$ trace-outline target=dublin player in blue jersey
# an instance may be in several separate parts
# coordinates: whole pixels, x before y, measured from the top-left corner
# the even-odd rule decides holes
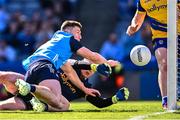
[[[129,92],[127,88],[122,88],[113,96],[109,98],[103,98],[99,96],[95,96],[85,95],[85,93],[74,85],[72,83],[68,78],[66,74],[62,71],[59,71],[58,74],[61,79],[59,79],[59,80],[61,84],[62,91],[62,95],[70,102],[79,98],[84,98],[89,102],[99,108],[103,108],[109,106],[118,102],[118,101],[127,100],[129,95]],[[94,65],[84,61],[69,60],[71,61],[69,61],[80,78],[83,83],[86,87],[91,88],[91,84],[88,81],[88,77],[90,77],[94,72],[94,67],[91,66]],[[2,110],[6,109],[15,110],[19,110],[32,109],[32,105],[28,102],[27,102],[25,97],[18,95],[1,102],[0,105],[0,109]],[[23,79],[25,77],[22,75],[17,73],[11,72],[0,72],[0,83],[3,83],[7,88],[7,90],[13,94],[17,91],[16,87],[14,84],[17,78],[19,78]],[[111,62],[110,64],[115,67],[112,67],[112,71],[113,71],[118,68],[120,70],[119,73],[121,70],[121,66],[118,64],[114,62],[113,64],[111,60]],[[103,68],[104,68],[102,64],[97,66],[96,69]],[[103,74],[103,72],[99,71],[99,73]],[[53,110],[49,109],[49,111],[54,111],[54,108]]]
[[[19,92],[22,96],[26,96],[30,93],[32,93],[36,95],[40,99],[47,103],[53,107],[56,107],[63,110],[67,110],[69,107],[69,103],[67,99],[61,94],[61,87],[59,83],[57,73],[57,69],[62,69],[65,73],[69,73],[67,75],[71,82],[81,90],[87,95],[93,96],[100,95],[99,91],[94,89],[85,87],[83,83],[82,83],[74,70],[71,66],[71,65],[67,63],[67,61],[72,55],[74,53],[90,60],[94,63],[99,63],[97,64],[106,63],[106,59],[99,54],[91,51],[85,47],[84,47],[80,44],[81,36],[81,30],[82,26],[79,22],[75,21],[65,21],[61,26],[61,30],[57,31],[49,41],[39,47],[33,54],[23,61],[23,65],[24,67],[27,71],[25,79],[26,82],[31,83],[36,83],[37,85],[23,83],[25,82],[21,80],[16,81],[16,85],[18,88]]]

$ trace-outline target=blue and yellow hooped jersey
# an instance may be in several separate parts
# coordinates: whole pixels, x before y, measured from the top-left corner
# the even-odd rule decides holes
[[[138,11],[139,12],[145,12],[148,17],[150,21],[152,34],[154,36],[152,37],[153,39],[160,38],[166,38],[167,36],[167,0],[139,0],[137,5]]]

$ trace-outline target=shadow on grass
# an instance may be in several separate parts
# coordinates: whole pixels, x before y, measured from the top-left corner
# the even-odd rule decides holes
[[[176,111],[176,112],[173,113],[175,114],[180,114],[180,111]]]
[[[115,110],[109,109],[105,109],[99,110],[95,109],[89,110],[85,109],[87,110],[80,109],[78,110],[70,110],[66,112],[138,112],[138,110],[121,110],[113,109]]]
[[[113,109],[115,110],[109,109],[100,109],[102,110],[94,109],[90,110],[89,108],[89,110],[85,109],[77,109],[79,110],[75,109],[77,110],[69,110],[64,112],[114,112],[112,113],[117,112],[117,113],[120,112],[138,112],[138,110],[121,110]],[[11,114],[12,112],[12,114],[16,113],[23,114],[21,113],[26,114],[37,114],[44,113],[42,114],[46,113],[50,113],[48,112],[41,112],[27,111],[29,110],[25,111],[19,111],[21,110],[17,111],[3,110],[4,111],[0,111],[0,113],[6,113]],[[50,112],[53,113],[64,113],[62,112]]]

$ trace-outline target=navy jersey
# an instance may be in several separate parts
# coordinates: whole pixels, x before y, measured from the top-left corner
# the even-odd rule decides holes
[[[61,75],[60,81],[62,93],[65,98],[69,101],[70,101],[80,98],[85,97],[85,96],[84,92],[71,83],[71,82],[63,72],[60,73]],[[81,78],[81,74],[80,70],[76,70],[76,72],[85,86],[89,88],[91,87],[91,85],[88,81],[88,79],[86,79],[82,77]]]
[[[73,52],[75,52],[82,47],[82,46],[79,41],[75,40],[72,34],[66,32],[58,31],[57,31],[49,41],[39,47],[33,54],[23,61],[23,65],[26,70],[28,69],[31,64],[35,62],[41,60],[45,60],[43,59],[50,61],[54,66],[57,69],[61,68],[62,65],[72,56]]]

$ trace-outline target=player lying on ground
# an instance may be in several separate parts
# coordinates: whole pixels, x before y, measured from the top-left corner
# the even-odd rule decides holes
[[[67,76],[64,72],[60,71],[59,76],[63,79],[60,79],[61,87],[62,87],[62,91],[63,97],[64,95],[69,102],[70,102],[73,100],[80,98],[85,97],[85,99],[97,107],[101,108],[109,106],[121,100],[125,100],[128,99],[129,93],[127,89],[125,88],[120,89],[113,97],[107,98],[102,98],[99,96],[94,97],[89,95],[87,97],[84,92],[75,86],[68,80]],[[24,100],[25,98],[21,96],[15,96],[11,98],[10,98],[7,100],[1,102],[0,105],[0,109],[20,110],[30,109],[32,109],[32,105],[28,102],[25,100]],[[76,72],[81,79],[83,83],[86,87],[91,88],[91,83],[90,85],[87,78],[91,76],[94,72],[91,69],[90,64],[84,63],[77,61],[75,61],[77,62],[71,61],[71,63]],[[12,86],[15,88],[14,84],[16,80],[16,78],[23,78],[23,75],[17,73],[11,72],[1,72],[4,73],[0,75],[0,78],[1,84],[3,80],[4,85],[11,86]],[[12,75],[13,79],[10,78],[9,80],[8,75]],[[120,67],[118,64],[116,67]],[[112,69],[116,69],[115,67]],[[6,79],[7,77],[8,79],[8,80]],[[14,91],[13,90],[9,90],[12,91]],[[14,93],[16,91],[12,92]],[[88,70],[83,70],[86,69]]]
[[[31,84],[30,89],[31,92],[40,98],[53,107],[57,107],[63,111],[69,109],[69,103],[67,99],[62,95],[61,90],[61,86],[59,83],[58,79],[57,72],[59,68],[63,70],[67,75],[70,79],[72,83],[86,93],[86,95],[97,96],[95,95],[100,94],[98,90],[90,88],[86,88],[79,78],[74,70],[71,65],[67,63],[67,60],[74,54],[78,55],[82,57],[90,60],[94,63],[100,64],[105,63],[107,63],[107,61],[104,57],[99,54],[95,52],[93,52],[87,48],[81,45],[80,41],[82,37],[81,34],[81,30],[82,26],[79,22],[72,20],[67,20],[62,23],[60,30],[56,31],[50,40],[45,43],[38,48],[35,52],[23,61],[23,66],[26,70],[25,81]],[[20,86],[22,85],[20,80],[16,85],[17,85],[19,89],[24,89],[24,88]],[[26,97],[33,97],[28,95],[28,92],[22,92],[26,94],[20,94]],[[36,85],[32,85],[31,83],[35,83],[34,82],[38,83]]]

